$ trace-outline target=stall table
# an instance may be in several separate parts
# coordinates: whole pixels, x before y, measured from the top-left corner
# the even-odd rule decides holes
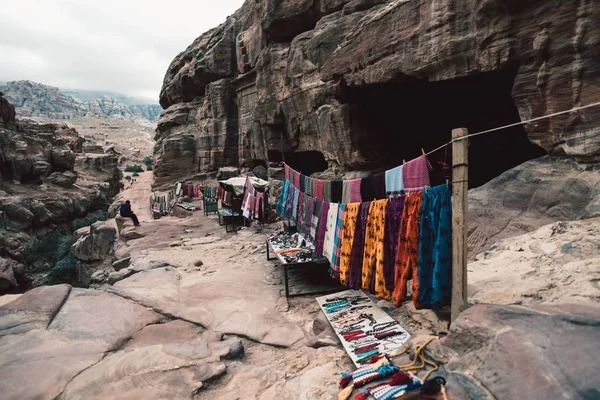
[[[308,292],[289,294],[289,288],[288,269],[293,267],[308,266],[313,266],[319,264],[327,264],[330,262],[324,257],[314,257],[314,246],[299,233],[289,234],[291,233],[285,233],[280,235],[269,237],[266,242],[267,250],[267,260],[278,260],[284,268],[284,282],[285,294],[286,298],[304,295],[308,295],[329,293],[339,289],[332,289]],[[285,238],[290,239],[283,243],[280,238]],[[275,253],[275,257],[271,257],[271,253]]]

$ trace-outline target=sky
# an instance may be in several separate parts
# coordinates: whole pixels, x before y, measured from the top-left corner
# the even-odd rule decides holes
[[[112,91],[132,96],[157,100],[165,73],[172,59],[204,32],[222,23],[243,4],[243,0],[108,0],[0,0],[0,81],[29,80],[63,88]]]

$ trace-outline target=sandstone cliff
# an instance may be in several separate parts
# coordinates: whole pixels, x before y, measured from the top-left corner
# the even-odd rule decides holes
[[[27,258],[26,249],[32,235],[53,232],[70,235],[73,221],[95,211],[106,210],[120,189],[120,181],[117,166],[117,156],[112,153],[105,154],[100,146],[100,152],[93,153],[91,149],[96,147],[87,142],[85,147],[77,132],[66,125],[48,124],[39,124],[29,120],[14,119],[14,107],[5,99],[0,96],[0,195],[0,270],[0,293],[45,283],[46,266]],[[56,251],[51,245],[49,249],[39,249],[42,253]]]
[[[112,97],[104,95],[88,100],[82,100],[74,96],[65,94],[58,88],[29,81],[14,81],[6,83],[6,86],[0,86],[0,90],[9,101],[15,105],[18,115],[25,117],[40,117],[54,119],[69,119],[86,116],[104,116],[125,119],[145,119],[156,122],[160,113],[160,106],[151,104],[127,105]]]
[[[600,87],[600,10],[591,0],[564,1],[462,0],[431,1],[411,0],[328,0],[248,1],[221,25],[201,35],[171,62],[165,77],[159,101],[164,109],[156,133],[158,160],[156,171],[158,185],[226,165],[248,165],[280,159],[282,133],[285,152],[319,152],[328,163],[354,168],[392,165],[420,154],[420,147],[431,148],[448,141],[451,129],[464,125],[474,132],[575,107],[597,101]],[[579,162],[600,160],[600,108],[593,108],[501,132],[486,142],[473,140],[471,165],[480,170],[498,170],[476,181],[477,185],[526,160],[542,154],[529,143],[538,145],[551,155],[575,157]]]

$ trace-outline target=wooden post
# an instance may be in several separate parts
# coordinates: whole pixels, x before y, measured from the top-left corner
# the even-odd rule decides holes
[[[467,306],[467,234],[468,226],[467,222],[468,208],[468,138],[459,139],[468,135],[468,131],[465,127],[452,130],[452,151],[453,155],[452,160],[452,239],[453,246],[452,275],[452,292],[451,315],[451,321],[452,323]]]

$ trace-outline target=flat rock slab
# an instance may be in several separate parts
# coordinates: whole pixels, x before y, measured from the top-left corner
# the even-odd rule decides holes
[[[484,398],[541,400],[556,399],[600,399],[600,305],[591,302],[586,304],[566,305],[551,305],[531,307],[490,305],[476,305],[463,312],[453,324],[450,332],[436,351],[443,358],[448,358],[447,368],[450,372],[448,386],[450,399]]]
[[[123,350],[107,356],[102,361],[83,372],[69,383],[63,395],[63,399],[160,399],[171,398],[176,399],[191,398],[200,390],[205,387],[205,382],[218,377],[226,373],[226,366],[221,360],[242,343],[236,339],[222,341],[222,334],[211,332],[203,332],[198,326],[182,321],[173,321],[165,324],[149,325],[136,334]]]
[[[162,316],[130,301],[105,292],[85,289],[72,289],[67,284],[49,287],[40,287],[24,294],[16,300],[0,308],[0,391],[2,399],[54,399],[62,393],[68,382],[83,371],[101,360],[107,352],[115,351],[146,325],[158,322]]]
[[[146,306],[151,307],[159,312],[199,324],[209,329],[246,337],[265,344],[289,347],[304,339],[304,334],[299,327],[285,318],[276,308],[279,297],[278,291],[266,284],[260,275],[253,273],[246,273],[238,270],[235,275],[224,269],[220,269],[211,274],[188,273],[172,268],[159,268],[153,270],[143,271],[115,284],[109,291],[131,299]]]

